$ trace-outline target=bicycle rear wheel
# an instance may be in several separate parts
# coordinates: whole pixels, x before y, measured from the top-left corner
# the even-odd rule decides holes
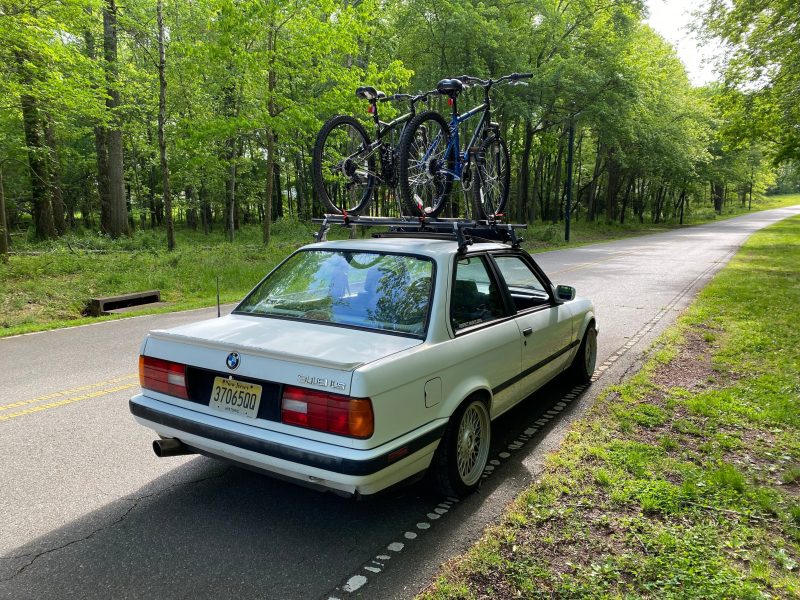
[[[426,111],[415,116],[404,129],[399,146],[398,176],[402,202],[408,212],[414,216],[436,216],[445,206],[452,184],[452,176],[444,170],[452,170],[453,162],[452,156],[448,156],[449,128],[443,117],[436,112]]]
[[[475,158],[476,173],[473,179],[472,194],[474,214],[476,219],[491,219],[503,213],[508,199],[510,183],[510,164],[508,151],[504,141],[499,135],[493,134],[486,138],[481,144]]]
[[[348,213],[356,215],[365,209],[371,200],[373,190],[376,184],[375,165],[375,158],[369,148],[370,140],[365,128],[353,117],[345,115],[337,115],[328,120],[317,135],[312,157],[312,183],[320,201],[329,212],[336,214]]]

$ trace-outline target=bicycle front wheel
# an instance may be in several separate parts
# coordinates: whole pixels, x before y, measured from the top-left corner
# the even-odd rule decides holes
[[[403,131],[399,146],[398,175],[401,198],[406,209],[412,216],[435,216],[444,208],[452,183],[453,157],[448,155],[449,127],[442,116],[431,110],[419,114],[410,121]]]
[[[355,118],[345,115],[338,115],[328,120],[323,126],[317,136],[312,157],[312,182],[318,198],[327,211],[336,214],[348,213],[356,215],[365,209],[371,200],[373,190],[376,184],[375,165],[375,158],[370,148],[369,137],[365,129]]]
[[[490,135],[481,144],[475,157],[476,175],[472,189],[472,194],[474,214],[476,219],[492,219],[503,213],[508,199],[510,183],[510,164],[508,150],[502,138],[497,135]]]

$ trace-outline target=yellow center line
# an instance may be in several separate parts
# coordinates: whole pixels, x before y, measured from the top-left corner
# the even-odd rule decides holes
[[[24,410],[4,415],[0,415],[0,422],[33,413],[59,407],[86,399],[95,398],[139,386],[138,382],[131,383],[99,390],[82,395],[63,399],[59,401],[33,406]]]
[[[591,262],[581,263],[572,267],[556,271],[552,271],[548,272],[549,276],[578,270],[613,260],[620,257],[630,255],[636,253],[633,251],[629,251],[627,252],[619,252],[599,260]]]
[[[0,411],[8,410],[36,403],[42,401],[67,396],[90,389],[107,386],[138,377],[137,373],[107,380],[92,384],[82,386],[41,396],[31,399],[20,401],[4,405],[0,405]]]

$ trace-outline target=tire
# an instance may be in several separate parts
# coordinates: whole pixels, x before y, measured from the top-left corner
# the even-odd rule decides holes
[[[452,169],[453,157],[445,156],[450,136],[449,127],[444,118],[434,111],[426,111],[416,115],[404,129],[399,146],[398,175],[400,192],[403,205],[410,215],[419,217],[426,216],[434,217],[444,208],[452,185],[452,176],[443,172],[444,168]]]
[[[371,199],[376,183],[374,154],[363,157],[363,150],[369,146],[370,142],[367,131],[355,118],[345,115],[337,115],[327,121],[317,135],[312,156],[312,183],[319,199],[325,209],[332,214],[342,214],[346,212],[355,216],[366,208]]]
[[[488,459],[491,437],[491,423],[487,406],[481,399],[473,398],[464,402],[456,411],[451,418],[446,431],[438,447],[431,466],[433,480],[440,492],[447,496],[464,497],[478,488]]]
[[[577,354],[574,358],[570,368],[573,379],[582,384],[590,383],[595,370],[597,353],[597,333],[593,324],[590,324],[584,335]]]
[[[472,195],[474,215],[476,219],[491,219],[503,213],[508,199],[510,183],[510,164],[508,151],[505,143],[502,138],[497,135],[490,135],[481,144],[475,159],[476,172],[473,176]]]

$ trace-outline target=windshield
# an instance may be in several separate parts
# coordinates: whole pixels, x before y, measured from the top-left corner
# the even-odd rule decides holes
[[[238,313],[301,319],[418,335],[424,335],[431,295],[432,261],[427,258],[365,252],[318,250],[308,250],[296,253],[256,287],[234,311]]]

